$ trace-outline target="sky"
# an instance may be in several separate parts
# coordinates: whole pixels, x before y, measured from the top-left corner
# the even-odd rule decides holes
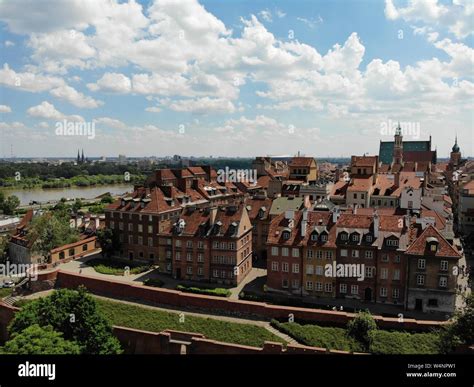
[[[152,0],[148,1],[84,0],[3,0],[0,4],[0,157],[74,157],[80,147],[87,156],[164,156],[178,154],[184,156],[221,156],[294,155],[298,153],[318,157],[336,157],[378,153],[379,141],[392,141],[394,127],[400,121],[405,140],[425,140],[431,136],[439,157],[448,157],[456,135],[463,156],[474,156],[474,53],[473,46],[474,2],[467,0],[392,0],[322,1]]]

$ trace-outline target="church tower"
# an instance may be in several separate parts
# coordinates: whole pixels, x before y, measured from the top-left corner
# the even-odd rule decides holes
[[[461,159],[461,155],[460,148],[457,142],[457,136],[456,134],[455,143],[453,147],[452,146],[452,151],[450,154],[450,166],[454,169],[459,166]]]
[[[76,159],[78,165],[79,163],[80,165],[80,155],[79,150],[78,148],[77,157],[77,161]]]
[[[396,165],[403,166],[403,136],[402,136],[400,124],[398,122],[398,126],[396,130],[394,138],[393,159],[393,165]]]

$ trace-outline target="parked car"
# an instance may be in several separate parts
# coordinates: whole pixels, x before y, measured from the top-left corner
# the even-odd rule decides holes
[[[15,284],[12,280],[6,280],[8,281],[4,281],[3,286],[5,288],[12,288],[16,285]]]

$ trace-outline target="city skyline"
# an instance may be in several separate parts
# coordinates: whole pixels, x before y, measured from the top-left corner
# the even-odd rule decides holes
[[[473,84],[472,6],[461,1],[426,4],[421,1],[361,3],[304,2],[296,4],[264,2],[238,4],[188,0],[179,4],[167,1],[113,2],[53,2],[58,16],[53,22],[43,4],[28,2],[31,15],[24,14],[24,3],[0,4],[2,60],[0,72],[1,157],[66,157],[74,153],[77,147],[88,149],[87,154],[140,156],[149,155],[214,155],[224,157],[254,157],[261,154],[303,154],[316,157],[348,157],[352,154],[377,154],[379,141],[391,141],[393,125],[400,121],[416,129],[405,134],[405,140],[426,140],[431,136],[439,157],[448,157],[456,135],[463,157],[474,156],[472,114],[474,89]],[[93,134],[58,135],[58,123],[79,122],[93,127]]]

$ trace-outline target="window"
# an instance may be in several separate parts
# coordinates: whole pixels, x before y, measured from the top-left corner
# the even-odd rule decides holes
[[[344,241],[348,240],[348,234],[344,232],[342,233],[341,234],[341,240]]]
[[[187,253],[186,255],[186,259],[188,262],[192,262],[192,253]]]
[[[148,246],[151,247],[153,246],[153,239],[152,237],[148,237]]]
[[[425,259],[418,259],[418,269],[425,269],[426,261]]]
[[[231,250],[235,250],[235,243],[233,242],[229,242],[229,249]]]
[[[152,225],[148,225],[148,233],[152,233],[153,231],[153,226]]]
[[[178,261],[182,258],[181,257],[180,252],[175,252],[175,260]]]
[[[138,236],[138,244],[141,245],[143,244],[143,237],[142,236]]]
[[[428,306],[433,307],[438,307],[438,300],[436,299],[429,299],[428,302]]]
[[[440,263],[440,270],[443,271],[448,271],[448,261],[444,260],[443,259]]]
[[[313,290],[313,282],[311,281],[307,281],[306,284],[306,289],[309,290]]]
[[[143,232],[143,225],[139,224],[138,227],[138,232]]]
[[[354,193],[353,195],[354,199],[357,199],[357,193]]]
[[[134,224],[130,223],[128,225],[128,231],[131,231],[129,232],[133,231],[133,225]]]
[[[442,276],[441,278],[440,276],[439,282],[439,286],[444,288],[447,287],[448,282],[448,278],[444,276]]]
[[[290,237],[290,232],[286,231],[285,230],[282,234],[282,236],[284,240],[288,240]]]
[[[386,242],[387,246],[395,246],[395,247],[399,245],[399,241],[396,239],[387,239]]]
[[[283,247],[282,250],[282,256],[286,256],[285,257],[289,256],[289,249],[285,247]]]
[[[197,271],[197,275],[200,276],[204,275],[204,271],[203,267],[198,267]]]
[[[316,282],[316,291],[317,291],[321,292],[323,289],[323,283],[319,282]]]
[[[388,277],[388,269],[386,268],[381,268],[380,274],[380,278],[383,279],[387,279]]]
[[[279,269],[279,263],[275,261],[273,261],[271,265],[272,269],[272,271],[278,271]]]
[[[177,247],[181,247],[181,239],[180,241],[179,239],[175,241],[175,246]]]
[[[318,259],[322,259],[323,257],[323,252],[321,250],[317,250],[316,253],[317,260]]]
[[[388,254],[382,254],[381,261],[383,262],[387,262],[389,261],[389,257]]]
[[[288,281],[287,279],[283,279],[282,282],[282,287],[284,288],[288,288]]]
[[[193,242],[189,240],[186,242],[186,247],[188,248],[192,248],[193,246]]]
[[[347,250],[345,249],[341,249],[340,252],[340,256],[343,257],[347,257]]]
[[[322,234],[321,236],[321,240],[322,242],[326,242],[327,240],[327,235],[326,234]]]
[[[133,244],[133,237],[134,236],[130,235],[128,237],[128,242],[129,244]]]
[[[436,243],[432,243],[430,246],[430,251],[432,252],[436,252],[437,250],[437,245]]]
[[[292,282],[292,288],[294,289],[298,289],[299,287],[299,280],[297,279],[293,279]]]
[[[313,241],[317,241],[318,237],[318,234],[315,232],[311,234],[311,240]]]
[[[309,249],[307,251],[307,258],[311,259],[312,257],[313,259],[313,250]]]
[[[372,242],[372,235],[367,235],[366,238],[367,242]]]
[[[84,244],[82,247],[82,251],[87,251],[88,246],[86,245],[88,244]]]
[[[289,266],[287,262],[283,262],[282,265],[282,271],[284,272],[288,272],[289,270]]]
[[[392,291],[392,298],[395,299],[399,299],[400,294],[400,290],[397,288],[393,288]]]
[[[219,276],[219,270],[213,270],[213,277],[218,278]]]
[[[299,264],[292,264],[292,272],[296,274],[299,273]]]
[[[381,287],[380,290],[380,296],[383,297],[387,297],[387,288]]]
[[[198,253],[197,256],[197,261],[200,262],[204,262],[204,257],[202,253]]]
[[[344,293],[343,294],[347,293],[347,285],[345,284],[340,284],[340,293]]]
[[[400,255],[395,255],[394,261],[396,262],[394,263],[399,263],[401,262],[401,258]]]
[[[308,275],[312,275],[314,272],[314,266],[312,265],[306,265],[306,274]]]
[[[326,283],[325,286],[325,292],[332,292],[332,283]]]
[[[187,274],[191,275],[193,274],[193,270],[192,266],[187,266],[186,273],[187,271]]]
[[[358,295],[359,292],[358,285],[351,285],[351,294],[356,295]]]
[[[198,241],[197,247],[199,248],[197,249],[203,249],[204,247],[204,243],[202,241]]]
[[[316,266],[316,275],[323,275],[323,266]]]
[[[365,276],[368,278],[372,278],[373,276],[373,272],[374,274],[375,268],[373,267],[366,267],[365,270]]]
[[[333,256],[332,251],[326,251],[326,258],[327,260],[331,260]]]
[[[421,286],[424,285],[425,281],[425,276],[423,275],[417,275],[416,279],[417,283],[417,285]]]
[[[292,256],[295,257],[299,257],[299,249],[295,248],[293,248],[292,251]]]
[[[370,259],[374,258],[373,257],[373,252],[368,250],[366,251],[365,252],[365,258]]]
[[[171,258],[171,251],[169,250],[167,251],[166,252],[166,258]]]
[[[114,228],[114,221],[111,221],[110,224],[110,228]]]
[[[395,269],[393,275],[393,280],[400,280],[400,269]]]
[[[352,237],[352,241],[354,242],[358,242],[359,240],[359,235],[357,234],[353,234]]]
[[[272,247],[271,252],[273,257],[274,256],[278,256],[278,249],[279,251],[278,247]]]
[[[357,250],[352,250],[352,254],[351,254],[353,258],[358,258],[359,256],[359,251]]]

